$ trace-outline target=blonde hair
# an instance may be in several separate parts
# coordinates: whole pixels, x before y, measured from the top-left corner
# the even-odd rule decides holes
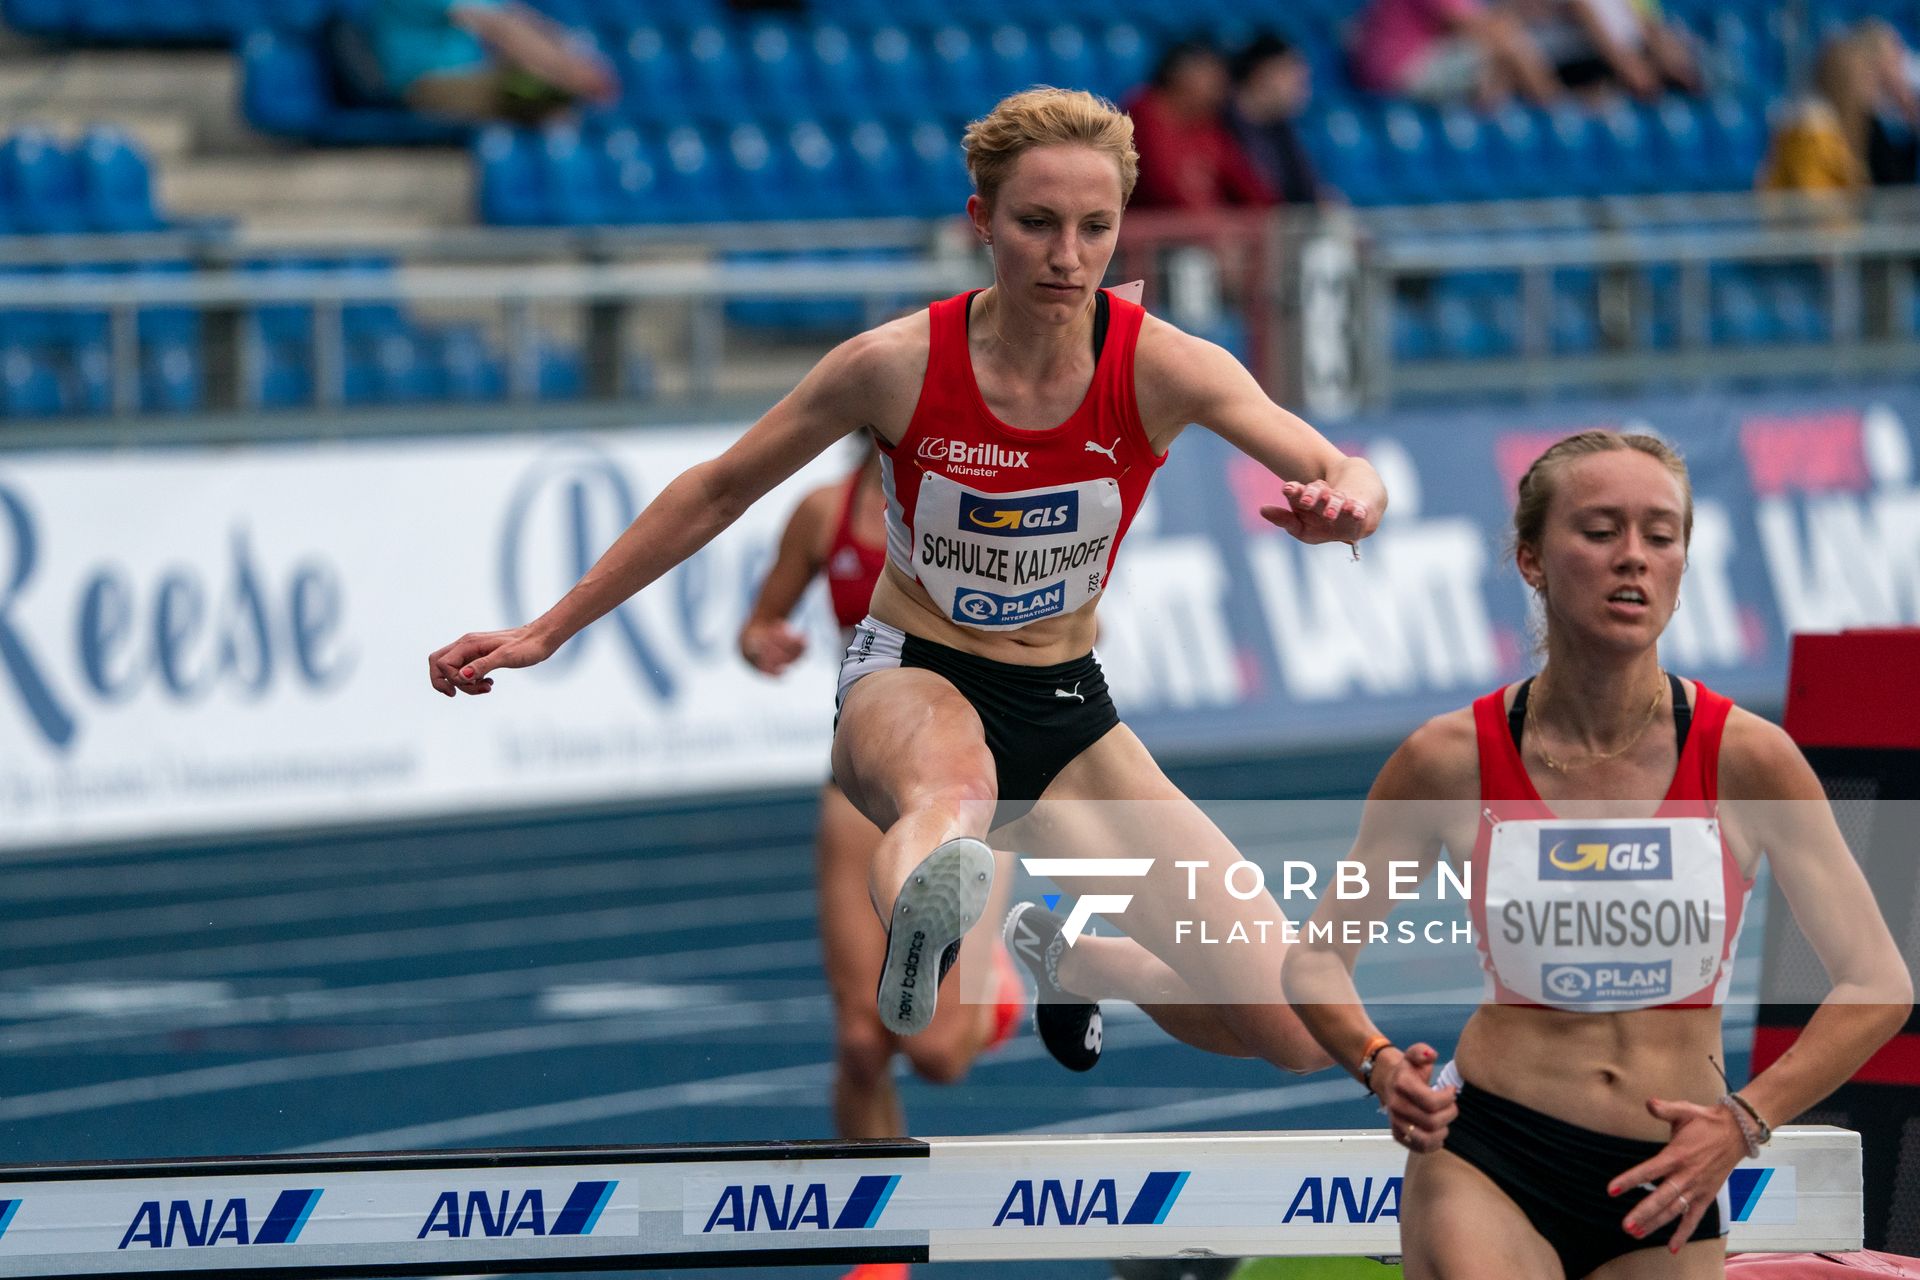
[[[988,115],[969,124],[962,141],[969,175],[979,196],[991,204],[1021,153],[1036,147],[1073,144],[1086,146],[1110,156],[1118,165],[1123,205],[1129,200],[1137,182],[1139,159],[1133,143],[1133,121],[1108,99],[1083,91],[1038,86],[1003,98]]]
[[[1545,531],[1547,513],[1563,470],[1575,459],[1611,452],[1638,451],[1659,461],[1677,481],[1683,497],[1683,547],[1690,545],[1694,508],[1689,472],[1684,459],[1666,442],[1647,434],[1591,430],[1565,437],[1555,443],[1536,459],[1519,482],[1513,529],[1514,546],[1539,546]]]

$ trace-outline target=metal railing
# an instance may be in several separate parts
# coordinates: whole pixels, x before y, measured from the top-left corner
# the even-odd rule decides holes
[[[1150,308],[1236,348],[1279,400],[1319,418],[1430,394],[1536,392],[1713,377],[1879,374],[1920,370],[1914,327],[1915,264],[1920,262],[1920,197],[1882,197],[1849,205],[1730,196],[1549,201],[1401,209],[1129,215],[1111,278],[1148,277]],[[846,332],[991,278],[964,222],[893,220],[679,227],[464,232],[368,245],[351,239],[275,247],[188,232],[141,237],[0,240],[0,312],[83,311],[107,315],[112,413],[124,419],[141,411],[142,313],[170,307],[191,310],[210,411],[254,411],[264,356],[256,317],[273,308],[300,307],[315,408],[332,411],[346,403],[348,314],[362,304],[394,304],[413,314],[477,322],[502,360],[510,405],[539,399],[540,354],[559,330],[583,352],[587,399],[606,404],[631,399],[651,367],[654,402],[698,406],[730,391],[774,397],[836,335],[784,333],[761,318],[730,316],[730,304],[753,300],[839,301]],[[1518,334],[1505,354],[1418,360],[1395,359],[1392,316],[1413,289],[1458,274],[1506,273],[1518,281]],[[1714,272],[1724,264],[1809,264],[1822,274],[1820,340],[1744,347],[1714,340]],[[1550,329],[1555,274],[1571,268],[1595,273],[1593,350],[1555,351]],[[34,267],[91,261],[150,266],[185,262],[192,270],[30,274]],[[330,258],[395,264],[279,272],[259,269],[283,258],[290,264]],[[897,257],[808,259],[809,251],[884,249]],[[1670,344],[1647,341],[1654,311],[1676,318]]]

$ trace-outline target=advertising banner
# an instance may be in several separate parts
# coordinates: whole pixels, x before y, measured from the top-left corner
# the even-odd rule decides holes
[[[554,437],[0,455],[0,848],[470,812],[761,786],[803,785],[825,776],[839,641],[817,590],[801,611],[809,651],[783,679],[761,677],[739,659],[734,640],[787,516],[806,489],[846,474],[852,447],[817,461],[691,559],[532,671],[502,673],[493,695],[445,700],[427,687],[426,654],[464,632],[515,625],[545,610],[675,475],[726,448],[738,427]],[[1302,547],[1259,517],[1281,482],[1204,430],[1182,436],[1128,536],[1100,613],[1099,650],[1122,714],[1155,749],[1172,755],[1348,745],[1390,738],[1536,666],[1529,602],[1506,548],[1515,482],[1546,444],[1583,427],[1654,430],[1682,448],[1691,466],[1696,504],[1688,576],[1662,651],[1667,666],[1764,708],[1780,703],[1792,632],[1920,623],[1920,391],[1895,389],[1402,414],[1344,422],[1335,439],[1379,468],[1392,496],[1387,522],[1355,563],[1344,546]]]

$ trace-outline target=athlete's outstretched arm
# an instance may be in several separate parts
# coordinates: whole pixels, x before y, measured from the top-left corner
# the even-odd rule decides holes
[[[1190,335],[1167,323],[1148,316],[1138,345],[1136,382],[1141,414],[1157,450],[1163,450],[1188,422],[1213,431],[1286,482],[1287,507],[1263,507],[1262,515],[1303,542],[1357,541],[1375,531],[1387,505],[1387,493],[1378,475],[1365,459],[1345,455],[1308,423],[1273,402],[1237,358],[1216,344]]]
[[[466,635],[429,655],[432,686],[450,698],[457,691],[478,695],[490,691],[489,671],[535,665],[549,656],[567,640],[699,550],[765,494],[835,442],[873,419],[872,386],[883,381],[882,367],[899,345],[892,335],[880,329],[857,336],[829,353],[791,392],[720,456],[695,466],[667,485],[566,595],[536,620],[511,629]]]
[[[805,635],[786,621],[810,582],[823,566],[828,522],[832,520],[836,501],[844,490],[844,485],[829,485],[809,493],[795,510],[781,536],[776,558],[761,585],[739,636],[739,648],[746,661],[764,674],[778,675],[799,658],[805,648]]]
[[[1364,938],[1374,922],[1389,919],[1398,903],[1388,895],[1395,866],[1414,883],[1423,883],[1443,854],[1443,832],[1474,806],[1454,799],[1474,782],[1460,766],[1475,757],[1471,712],[1453,712],[1428,722],[1410,736],[1382,768],[1370,791],[1349,860],[1364,868],[1368,890],[1363,896],[1341,898],[1328,886],[1281,971],[1288,1002],[1336,1064],[1357,1076],[1369,1045],[1381,1038],[1357,991],[1352,974]],[[1427,1044],[1387,1047],[1377,1050],[1368,1086],[1387,1109],[1395,1136],[1413,1150],[1438,1150],[1456,1113],[1453,1091],[1432,1088],[1428,1079],[1438,1054]]]

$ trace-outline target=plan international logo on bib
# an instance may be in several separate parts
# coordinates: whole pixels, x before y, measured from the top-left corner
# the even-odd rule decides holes
[[[1079,494],[1074,490],[1018,497],[978,495],[963,491],[960,496],[959,518],[961,529],[1004,537],[1026,537],[1075,532],[1078,528]]]
[[[1011,624],[1030,621],[1060,613],[1065,609],[1065,587],[1056,584],[1022,595],[1008,596],[990,592],[964,589],[958,592],[952,614],[955,622],[982,624]]]
[[[1539,879],[1544,880],[1672,880],[1671,828],[1660,826],[1631,828],[1549,829],[1540,830]]]

